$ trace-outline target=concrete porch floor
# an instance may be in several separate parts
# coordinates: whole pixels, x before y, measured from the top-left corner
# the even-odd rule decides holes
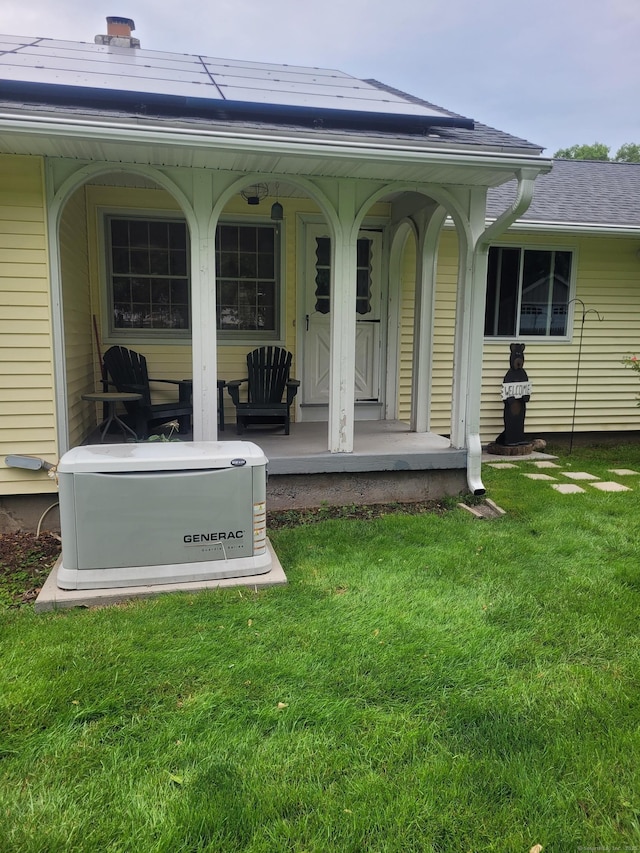
[[[267,504],[270,510],[302,509],[324,505],[369,504],[391,502],[414,502],[458,495],[466,491],[466,450],[452,448],[448,438],[434,433],[416,433],[410,431],[407,423],[399,421],[357,421],[355,425],[354,450],[350,453],[332,453],[328,451],[328,427],[326,422],[292,423],[290,435],[285,435],[282,428],[249,428],[239,437],[234,424],[227,424],[217,437],[220,442],[242,440],[252,442],[261,448],[268,460]],[[101,437],[95,430],[85,443],[98,443]],[[106,437],[109,442],[122,440],[121,434],[113,432]],[[191,434],[182,434],[179,439],[191,441]]]
[[[282,429],[248,429],[239,437],[233,424],[227,424],[224,432],[219,432],[219,441],[246,440],[257,444],[269,458],[269,475],[345,472],[420,470],[435,468],[464,468],[466,464],[466,451],[451,448],[449,439],[434,433],[418,433],[409,431],[408,424],[400,421],[358,421],[355,425],[354,448],[352,453],[331,453],[327,450],[328,440],[328,425],[324,422],[306,422],[292,424],[290,435],[285,435]]]
[[[355,425],[354,448],[352,453],[331,454],[328,450],[328,427],[326,422],[291,423],[290,435],[285,435],[282,428],[251,428],[238,435],[234,424],[227,423],[224,430],[217,433],[220,442],[243,440],[258,444],[269,460],[269,471],[274,474],[297,473],[322,473],[332,471],[399,470],[420,470],[425,468],[464,467],[466,463],[466,451],[451,448],[449,439],[435,433],[418,433],[410,431],[407,422],[396,421],[357,421]],[[156,434],[186,441],[192,440],[192,433],[178,434],[166,428],[156,429]],[[114,427],[105,439],[105,443],[119,443],[130,440]],[[84,444],[100,444],[100,431],[97,427],[85,440]]]

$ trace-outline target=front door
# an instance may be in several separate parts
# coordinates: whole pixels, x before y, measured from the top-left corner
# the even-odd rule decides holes
[[[330,348],[330,313],[331,242],[326,226],[308,225],[306,231],[304,354],[302,392],[302,420],[326,420],[329,394]],[[382,235],[380,231],[362,230],[357,241],[357,292],[355,309],[356,317],[356,367],[355,384],[356,418],[381,419],[382,413],[380,381],[381,347],[381,312],[382,300],[381,271]]]

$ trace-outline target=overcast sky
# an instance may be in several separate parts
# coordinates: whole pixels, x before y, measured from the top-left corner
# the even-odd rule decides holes
[[[623,142],[640,142],[640,0],[322,0],[316,4],[303,0],[122,0],[104,5],[88,0],[1,0],[1,33],[92,42],[96,34],[106,33],[106,15],[132,17],[143,49],[199,54],[216,57],[335,68],[361,78],[374,78],[461,114],[544,146],[548,155],[560,148],[598,141],[610,146],[613,154]]]

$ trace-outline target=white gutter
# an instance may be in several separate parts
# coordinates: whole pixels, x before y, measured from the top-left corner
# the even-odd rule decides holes
[[[487,254],[490,243],[507,230],[529,207],[533,196],[535,180],[542,170],[527,169],[519,171],[518,178],[518,188],[515,201],[497,219],[487,226],[476,242],[474,254]],[[479,433],[468,433],[466,438],[467,450],[467,483],[472,495],[484,495],[486,490],[483,484],[481,475],[482,457],[482,446]]]
[[[536,178],[542,170],[530,171],[522,170],[518,175],[518,187],[516,197],[512,205],[503,212],[498,218],[485,228],[484,232],[480,236],[476,244],[477,247],[481,246],[486,252],[490,243],[505,232],[529,207],[532,200]]]
[[[172,144],[191,147],[222,148],[253,152],[269,151],[283,155],[323,156],[328,152],[339,158],[378,159],[383,156],[386,161],[423,163],[425,158],[437,165],[468,166],[501,166],[511,172],[527,168],[547,172],[552,168],[552,159],[533,155],[511,155],[500,152],[484,151],[471,153],[466,149],[448,149],[444,153],[441,148],[375,140],[359,141],[337,144],[330,140],[320,138],[309,142],[293,135],[258,133],[248,136],[249,129],[243,129],[242,135],[234,130],[198,130],[131,123],[123,123],[111,126],[97,120],[63,118],[55,119],[34,115],[16,117],[15,113],[0,113],[0,130],[19,133],[27,132],[31,135],[77,137],[83,140],[92,139],[140,144]]]
[[[562,232],[595,236],[640,236],[640,225],[612,225],[593,223],[581,223],[568,221],[542,220],[535,221],[531,220],[521,220],[511,225],[511,231],[533,231],[540,232],[547,231]]]

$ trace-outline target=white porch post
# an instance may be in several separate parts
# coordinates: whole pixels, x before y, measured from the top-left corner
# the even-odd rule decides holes
[[[451,433],[451,442],[454,447],[462,448],[468,446],[468,434],[479,434],[480,405],[484,327],[484,313],[486,282],[486,252],[474,251],[475,243],[484,229],[486,205],[486,189],[469,190],[468,224],[469,228],[468,240],[460,239],[460,251],[456,313]]]
[[[330,453],[353,452],[354,435],[356,320],[355,316],[357,273],[357,237],[355,231],[355,188],[352,183],[342,182],[339,188],[338,203],[339,225],[333,247],[331,290],[329,407],[328,440]]]
[[[430,211],[428,216],[419,224],[418,241],[416,249],[416,278],[414,324],[414,342],[412,379],[411,430],[422,433],[429,431],[432,384],[433,336],[438,242],[441,228],[447,213],[442,207],[434,211]]]
[[[217,334],[216,311],[215,244],[215,233],[211,231],[211,212],[213,208],[213,197],[211,181],[203,178],[194,182],[194,196],[193,200],[196,222],[191,235],[191,270],[193,389],[193,440],[217,440]]]

